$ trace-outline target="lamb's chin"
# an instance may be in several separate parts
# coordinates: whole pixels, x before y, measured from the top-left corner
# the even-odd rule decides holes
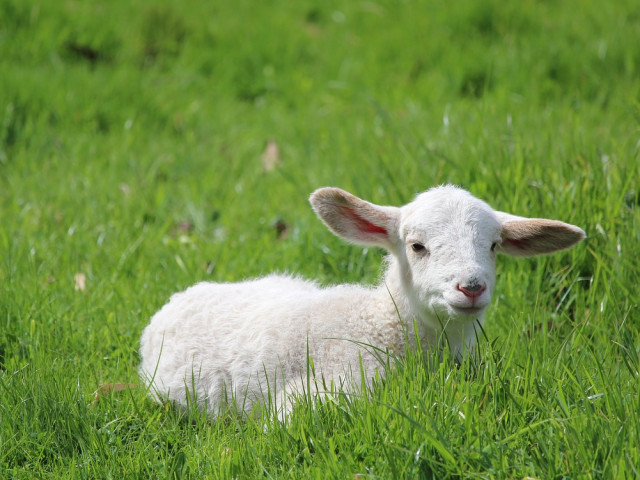
[[[455,305],[447,302],[441,309],[442,313],[438,318],[448,318],[455,321],[466,322],[475,320],[483,317],[487,307],[487,305],[468,305],[470,306],[462,305]]]
[[[468,319],[469,317],[473,317],[474,319],[478,317],[484,313],[486,307],[461,307],[451,306],[451,310],[453,314],[457,317],[464,319]]]
[[[432,303],[428,309],[430,313],[429,317],[433,319],[433,327],[440,328],[448,323],[452,321],[459,322],[465,322],[474,320],[480,318],[484,313],[486,306],[476,307],[472,307],[456,306],[444,300],[443,301]]]

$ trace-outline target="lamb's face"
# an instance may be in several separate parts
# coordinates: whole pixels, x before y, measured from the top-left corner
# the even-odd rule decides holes
[[[495,250],[501,239],[501,226],[493,210],[486,204],[462,190],[452,187],[438,187],[422,194],[413,202],[402,208],[400,227],[400,244],[396,253],[399,258],[405,286],[415,306],[426,311],[429,316],[436,314],[441,321],[454,320],[471,321],[480,317],[490,302],[495,283]]]

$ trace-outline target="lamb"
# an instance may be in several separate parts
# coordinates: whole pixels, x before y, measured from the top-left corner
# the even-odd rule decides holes
[[[313,210],[335,235],[356,245],[384,247],[389,253],[382,282],[376,287],[349,284],[321,287],[312,281],[285,275],[273,275],[238,283],[200,283],[172,296],[169,302],[156,313],[142,334],[140,375],[157,401],[169,400],[183,407],[193,402],[214,416],[229,405],[248,413],[256,406],[270,402],[284,419],[289,414],[296,396],[307,392],[314,384],[318,396],[333,388],[355,391],[363,378],[368,383],[377,375],[385,375],[380,353],[402,356],[407,348],[433,349],[443,337],[457,359],[472,351],[495,286],[495,257],[498,252],[517,257],[545,254],[569,248],[586,237],[579,227],[553,220],[519,217],[497,211],[459,187],[448,185],[431,188],[403,207],[377,206],[338,188],[320,188],[309,197]]]

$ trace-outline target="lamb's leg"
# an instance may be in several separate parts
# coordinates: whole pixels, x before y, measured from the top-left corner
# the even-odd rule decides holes
[[[279,420],[284,423],[288,421],[295,405],[300,403],[300,400],[304,397],[313,404],[331,394],[330,387],[325,388],[321,381],[313,379],[289,379],[284,386],[275,397],[275,412]]]

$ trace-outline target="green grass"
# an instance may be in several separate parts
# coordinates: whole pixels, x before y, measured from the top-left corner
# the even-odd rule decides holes
[[[438,1],[166,2],[3,0],[0,11],[0,478],[640,478],[640,153],[640,6],[633,0],[565,2]],[[273,271],[288,271],[328,282],[376,282],[383,253],[345,245],[326,231],[307,206],[307,195],[318,186],[337,185],[379,204],[403,204],[417,192],[444,181],[461,185],[499,209],[522,215],[552,217],[582,226],[590,238],[569,252],[532,260],[500,259],[497,289],[478,358],[459,367],[410,355],[366,396],[336,397],[314,408],[302,398],[288,425],[227,416],[216,421],[151,403],[140,388],[104,394],[94,403],[94,391],[106,383],[137,383],[138,341],[142,328],[170,294],[200,280],[236,280]],[[260,158],[271,139],[280,147],[280,165],[265,172]],[[86,279],[85,289],[75,289],[77,273]]]

